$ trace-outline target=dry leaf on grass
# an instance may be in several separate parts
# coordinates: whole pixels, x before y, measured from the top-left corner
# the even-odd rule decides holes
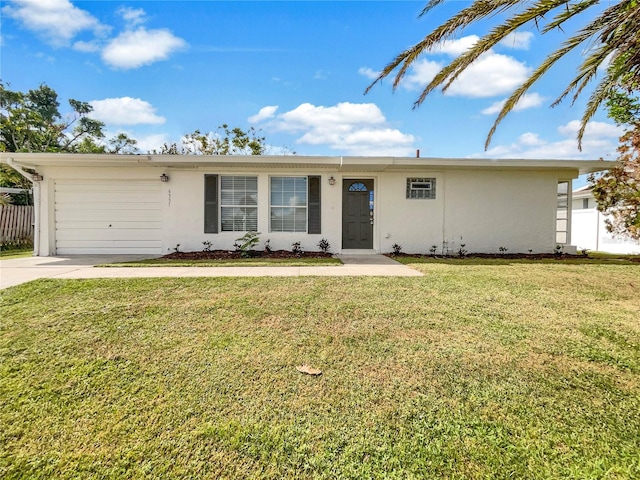
[[[308,365],[305,364],[303,365],[296,366],[296,368],[299,372],[311,375],[317,376],[322,374],[322,370],[316,369]]]

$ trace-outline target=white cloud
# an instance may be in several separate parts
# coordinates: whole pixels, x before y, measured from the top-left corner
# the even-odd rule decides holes
[[[512,91],[523,83],[527,78],[531,71],[525,64],[518,61],[512,57],[492,52],[488,52],[482,55],[465,70],[447,90],[448,95],[482,98],[501,95]]]
[[[622,134],[622,128],[610,123],[593,121],[595,122],[589,122],[585,131],[585,137],[591,136],[598,137],[606,137],[619,138]],[[577,134],[580,127],[580,121],[574,120],[558,128],[559,133],[565,136],[575,137]]]
[[[317,106],[307,103],[302,104],[292,110],[278,115],[265,127],[278,131],[283,131],[301,135],[295,142],[299,144],[316,145],[325,145],[332,149],[350,155],[386,155],[403,156],[412,154],[415,140],[414,136],[389,127],[383,114],[374,103],[358,104],[343,102],[331,107]]]
[[[14,0],[11,4],[2,8],[3,14],[18,21],[26,28],[40,34],[57,46],[68,45],[71,39],[81,32],[89,30],[98,35],[104,34],[110,29],[103,25],[87,11],[77,8],[68,0]]]
[[[544,145],[545,141],[541,139],[538,134],[529,132],[522,134],[519,138],[519,144],[526,146],[535,146]]]
[[[566,138],[556,141],[548,141],[541,138],[537,133],[529,132],[522,134],[517,141],[511,144],[492,147],[488,151],[471,155],[477,158],[518,158],[541,159],[591,159],[604,158],[608,159],[615,158],[618,139],[622,132],[622,128],[610,123],[600,122],[589,122],[582,143],[582,151],[578,150],[576,136],[580,123],[577,119],[557,128],[558,133]]]
[[[265,106],[259,110],[258,114],[249,117],[248,120],[251,123],[258,123],[268,119],[273,118],[275,113],[279,107],[277,106]]]
[[[446,91],[446,95],[480,98],[497,96],[510,92],[524,82],[530,73],[531,68],[512,57],[489,50],[476,59],[471,65],[462,72]],[[401,84],[409,90],[421,90],[431,81],[444,65],[440,62],[424,59],[413,64],[408,74]],[[472,35],[456,40],[448,40],[435,47],[430,54],[446,54],[450,56],[458,56],[467,50],[478,41],[478,36]]]
[[[444,64],[435,61],[425,60],[421,60],[414,63],[409,73],[405,77],[402,82],[403,87],[409,90],[422,90],[435,76],[442,68]]]
[[[512,32],[499,42],[503,46],[509,48],[523,50],[529,50],[530,44],[534,37],[534,34],[531,32]]]
[[[100,43],[96,41],[78,41],[73,44],[73,49],[80,52],[87,53],[91,53],[95,52],[100,51],[101,47]]]
[[[446,40],[437,44],[431,49],[430,53],[436,54],[439,53],[445,54],[456,57],[468,50],[478,42],[479,38],[477,35],[470,35],[456,40]]]
[[[153,134],[140,136],[130,135],[136,139],[138,143],[137,144],[138,149],[142,152],[150,152],[154,150],[160,151],[162,147],[165,143],[170,143],[170,141],[167,134],[160,133],[158,134]]]
[[[546,99],[539,94],[534,92],[525,94],[514,107],[512,111],[519,111],[540,106],[544,101]],[[494,103],[485,109],[480,112],[485,115],[489,115],[498,114],[501,110],[506,100],[502,100]]]
[[[104,122],[110,125],[128,125],[151,124],[163,124],[166,120],[164,117],[156,115],[154,107],[149,103],[140,99],[128,97],[122,97],[120,98],[109,98],[102,100],[96,100],[89,102],[93,108],[91,117]]]
[[[102,58],[105,63],[117,68],[127,69],[136,68],[162,60],[167,59],[169,55],[175,51],[186,47],[187,43],[182,39],[173,35],[170,31],[165,29],[149,30],[141,27],[135,30],[127,31],[122,33],[107,44],[102,53]]]
[[[375,80],[379,77],[380,71],[375,71],[372,69],[368,67],[360,67],[358,70],[358,74],[362,75],[371,80]]]
[[[131,27],[138,25],[146,21],[145,16],[147,15],[143,9],[136,9],[129,7],[122,7],[117,10],[117,12],[127,23]]]
[[[331,124],[335,124],[343,128],[350,128],[356,125],[379,125],[385,122],[384,116],[380,110],[376,105],[371,103],[363,104],[356,104],[348,102],[343,102],[331,107],[316,106],[309,103],[305,103],[288,112],[278,115],[278,124],[280,129],[292,131],[299,130],[304,130],[310,128],[323,128],[327,127],[331,128]]]

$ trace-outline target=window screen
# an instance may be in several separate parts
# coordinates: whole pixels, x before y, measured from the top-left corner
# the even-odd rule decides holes
[[[270,230],[276,232],[307,232],[307,209],[308,181],[307,177],[271,177],[270,182],[271,191],[270,192]]]
[[[257,177],[253,176],[221,176],[220,181],[221,231],[257,231]]]

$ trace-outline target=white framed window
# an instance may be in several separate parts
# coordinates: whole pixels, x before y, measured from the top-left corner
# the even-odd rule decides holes
[[[270,177],[270,231],[275,232],[307,232],[308,206],[308,177],[289,177]]]
[[[570,183],[567,181],[558,182],[556,220],[556,236],[555,240],[556,244],[567,244],[569,241],[569,201]]]
[[[408,199],[436,199],[436,178],[407,178],[406,197]]]
[[[257,231],[257,176],[220,176],[220,205],[221,231]]]

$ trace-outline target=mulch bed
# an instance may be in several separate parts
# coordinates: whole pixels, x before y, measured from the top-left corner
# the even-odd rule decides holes
[[[165,255],[161,258],[169,259],[184,260],[214,260],[237,259],[245,258],[284,259],[309,258],[332,258],[332,253],[316,252],[306,252],[296,253],[285,250],[257,251],[250,251],[248,257],[242,257],[241,253],[236,251],[217,250],[211,251],[177,252]]]
[[[423,258],[444,258],[457,259],[464,258],[509,259],[525,259],[532,260],[551,259],[564,260],[587,259],[591,258],[591,257],[579,254],[562,254],[558,255],[553,253],[538,253],[534,254],[520,253],[507,254],[473,253],[467,254],[463,257],[457,255],[441,256],[443,255],[414,254],[402,253],[398,255],[391,253],[385,255],[391,258],[398,257]],[[636,258],[627,258],[628,261],[640,263],[640,257]]]

